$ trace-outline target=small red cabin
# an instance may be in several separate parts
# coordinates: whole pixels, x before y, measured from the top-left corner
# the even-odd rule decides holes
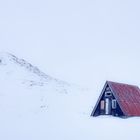
[[[92,112],[91,116],[107,115],[111,115],[116,116],[123,117],[140,116],[140,90],[138,86],[131,85],[119,83],[108,81],[105,84],[100,96]]]

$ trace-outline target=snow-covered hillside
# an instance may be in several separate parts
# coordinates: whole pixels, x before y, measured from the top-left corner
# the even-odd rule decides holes
[[[62,86],[69,86],[69,84],[67,83],[54,78],[42,72],[36,67],[29,63],[23,59],[20,59],[13,55],[9,53],[0,53],[0,59],[1,71],[4,75],[10,77],[8,76],[13,77],[19,80],[23,83],[29,84],[31,86],[35,85],[42,86],[45,84],[55,83],[58,87],[59,84],[60,88]]]
[[[42,72],[36,67],[22,59],[20,59],[13,55],[8,53],[1,53],[0,56],[0,108],[0,139],[3,140],[76,140],[80,139],[81,140],[98,140],[125,139],[125,140],[138,139],[140,126],[139,124],[140,118],[135,118],[123,119],[111,117],[105,117],[105,116],[94,118],[90,117],[90,114],[99,94],[100,93],[95,93],[90,90],[62,81],[52,77]]]

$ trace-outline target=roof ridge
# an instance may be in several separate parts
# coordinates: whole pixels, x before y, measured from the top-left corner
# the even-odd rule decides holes
[[[112,83],[122,85],[131,86],[136,87],[140,89],[139,86],[131,84],[128,84],[119,82],[109,81],[105,81],[109,84]]]

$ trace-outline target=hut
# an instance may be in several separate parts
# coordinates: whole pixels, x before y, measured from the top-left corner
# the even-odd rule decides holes
[[[138,86],[131,85],[120,83],[113,82],[109,81],[108,80],[105,84],[100,96],[91,114],[91,116],[96,117],[94,116],[105,115],[109,115],[121,117],[125,117],[140,116],[140,90]]]

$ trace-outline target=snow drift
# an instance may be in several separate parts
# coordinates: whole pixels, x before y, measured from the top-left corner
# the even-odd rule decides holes
[[[94,140],[92,139],[98,140],[121,139],[123,138],[127,140],[138,139],[140,126],[139,124],[140,118],[131,118],[126,120],[118,118],[104,116],[95,118],[90,117],[90,115],[92,108],[95,104],[97,98],[96,98],[99,93],[95,94],[95,93],[80,87],[58,79],[52,77],[46,74],[33,65],[22,59],[20,59],[13,55],[8,53],[1,53],[0,56],[0,112],[0,139],[3,140],[69,140]]]

